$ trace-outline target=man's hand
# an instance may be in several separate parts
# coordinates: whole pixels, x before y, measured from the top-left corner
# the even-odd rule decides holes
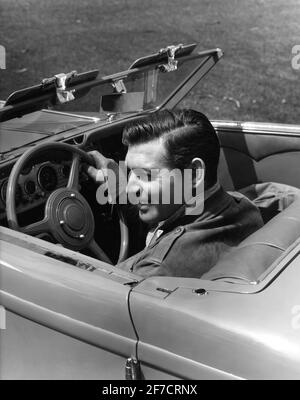
[[[96,167],[88,166],[86,172],[94,181],[100,185],[97,191],[97,195],[101,196],[101,200],[97,198],[98,202],[103,205],[103,199],[107,199],[110,204],[115,204],[119,202],[121,194],[126,194],[127,177],[126,172],[125,164],[123,162],[123,168],[112,159],[104,157],[102,154],[97,151],[92,151],[88,153],[93,159]]]
[[[86,170],[87,174],[98,184],[102,184],[106,182],[108,178],[108,170],[112,170],[115,174],[117,178],[118,176],[118,164],[112,159],[107,158],[97,151],[91,151],[87,153],[92,157],[95,162],[96,168],[92,166],[88,166]]]

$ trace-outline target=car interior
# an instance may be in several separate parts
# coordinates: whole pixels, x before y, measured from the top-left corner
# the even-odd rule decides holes
[[[265,225],[229,252],[223,255],[212,269],[203,275],[202,279],[224,281],[234,283],[258,283],[266,270],[300,237],[300,185],[299,164],[300,148],[299,131],[287,132],[283,125],[282,132],[269,130],[265,127],[256,128],[250,126],[246,129],[241,126],[232,127],[220,122],[214,122],[221,144],[221,154],[219,166],[219,179],[226,191],[239,191],[256,203],[261,211]],[[49,192],[66,185],[71,163],[70,156],[63,152],[57,151],[52,154],[42,154],[36,159],[32,160],[26,171],[22,173],[16,195],[18,218],[20,226],[26,225],[42,218],[46,198],[38,198],[30,186],[29,181],[41,181],[43,175],[37,172],[43,167],[43,174],[45,175],[44,192]],[[118,213],[116,208],[109,205],[100,206],[96,201],[96,185],[86,176],[82,163],[79,178],[81,192],[91,207],[95,223],[95,237],[99,245],[111,259],[113,264],[117,263],[121,239]],[[66,142],[87,151],[98,149],[104,156],[118,160],[125,159],[126,150],[121,141],[122,130],[125,122],[121,121],[84,134]],[[129,236],[137,239],[129,241],[129,250],[127,256],[133,255],[144,247],[146,231],[136,232],[135,217],[134,212],[126,216],[128,220]],[[4,186],[13,165],[2,169],[1,225],[8,226],[4,211],[5,190]],[[53,242],[53,238],[48,235],[39,235],[40,238]],[[89,250],[81,249],[82,253],[93,256]],[[32,173],[33,179],[26,179]]]

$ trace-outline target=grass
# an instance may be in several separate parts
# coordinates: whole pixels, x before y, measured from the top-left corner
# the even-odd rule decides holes
[[[0,98],[5,99],[12,91],[38,83],[44,78],[60,72],[68,72],[75,69],[80,72],[96,68],[104,75],[126,69],[134,59],[157,50],[169,44],[198,42],[200,50],[217,47],[223,48],[225,56],[215,68],[183,103],[188,106],[192,106],[206,113],[210,118],[217,119],[268,121],[288,123],[300,123],[298,89],[300,70],[296,71],[291,68],[292,47],[300,42],[299,35],[300,9],[298,0],[104,0],[0,0],[0,44],[5,46],[7,54],[6,70],[0,70]]]

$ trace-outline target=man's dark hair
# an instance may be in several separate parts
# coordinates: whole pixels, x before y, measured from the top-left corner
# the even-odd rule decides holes
[[[161,110],[137,121],[132,122],[126,125],[123,132],[123,144],[130,146],[148,142],[161,138],[163,139],[167,155],[166,163],[169,168],[177,168],[182,170],[190,167],[193,158],[198,157],[202,159],[205,164],[205,187],[208,188],[217,182],[217,169],[219,160],[220,148],[219,141],[214,128],[206,116],[200,112],[190,109],[177,110]]]

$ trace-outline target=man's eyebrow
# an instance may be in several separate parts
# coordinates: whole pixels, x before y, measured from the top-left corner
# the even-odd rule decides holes
[[[142,167],[130,167],[127,165],[126,164],[126,168],[131,171],[134,170],[140,170],[148,172],[156,171],[160,169],[156,168],[152,168]]]

